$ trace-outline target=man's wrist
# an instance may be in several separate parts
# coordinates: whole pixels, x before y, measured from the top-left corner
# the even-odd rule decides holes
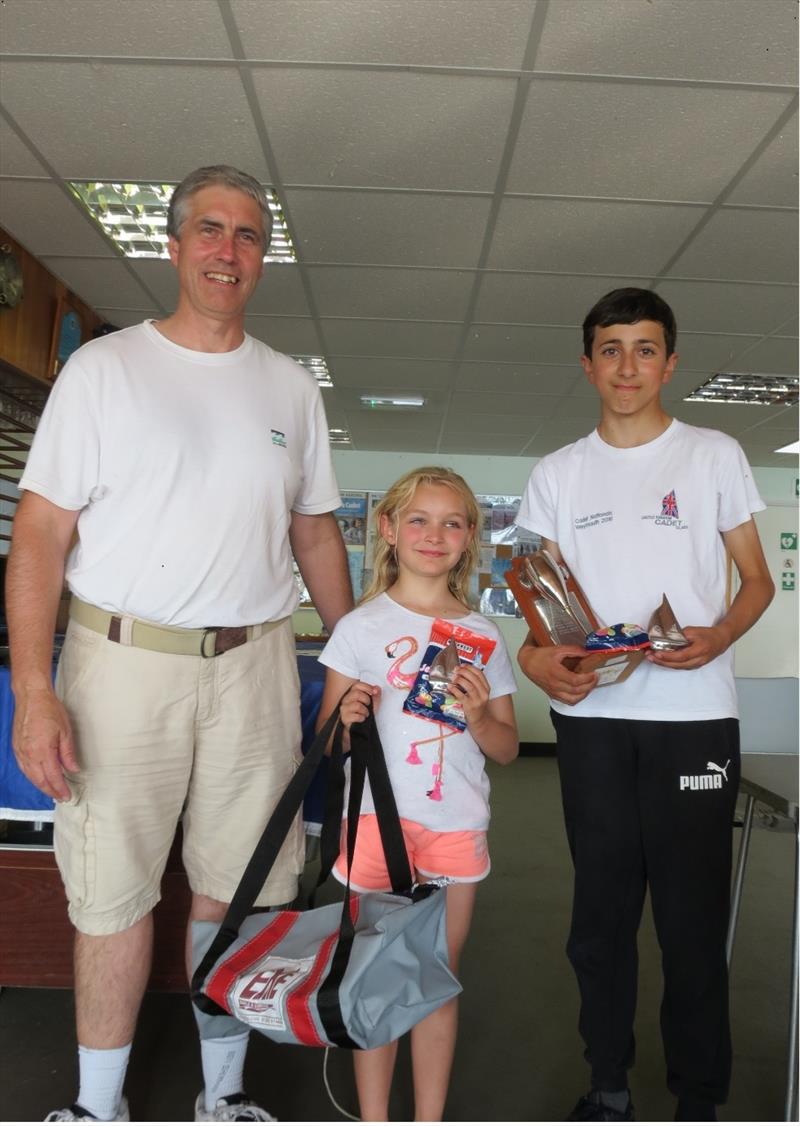
[[[50,674],[30,673],[18,676],[12,676],[11,683],[12,692],[17,700],[29,695],[42,692],[52,695],[54,691]]]

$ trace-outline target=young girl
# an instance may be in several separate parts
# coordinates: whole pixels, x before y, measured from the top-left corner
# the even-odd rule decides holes
[[[359,607],[339,621],[320,658],[328,668],[319,721],[323,722],[346,691],[341,710],[347,744],[349,726],[364,719],[372,700],[412,868],[420,882],[447,877],[447,929],[450,967],[457,975],[459,959],[470,925],[477,883],[490,872],[487,842],[489,782],[484,767],[484,756],[505,765],[518,755],[518,738],[511,695],[517,688],[502,637],[491,622],[468,608],[467,583],[477,563],[480,511],[474,495],[462,477],[445,468],[429,467],[410,471],[392,486],[375,510],[376,538],[373,579]],[[441,722],[403,710],[437,619],[450,621],[496,642],[484,670],[464,663],[455,668],[447,691],[463,710],[466,730]],[[411,1043],[416,1119],[432,1121],[442,1118],[456,1039],[457,1002],[454,998],[411,1029]],[[353,1053],[362,1120],[386,1121],[397,1046],[396,1042],[380,1048]],[[390,885],[370,795],[365,791],[351,881],[354,890],[388,890]],[[340,854],[333,872],[346,880],[346,858]]]

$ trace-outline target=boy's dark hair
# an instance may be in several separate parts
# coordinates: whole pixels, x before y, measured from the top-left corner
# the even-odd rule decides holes
[[[675,351],[677,328],[675,316],[669,305],[658,295],[652,291],[633,287],[615,289],[603,296],[588,313],[583,323],[583,346],[585,355],[591,358],[595,327],[607,327],[614,324],[633,324],[643,320],[653,321],[662,325],[665,338],[667,357]]]

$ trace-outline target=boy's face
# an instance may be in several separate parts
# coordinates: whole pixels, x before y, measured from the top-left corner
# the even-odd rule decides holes
[[[623,417],[637,416],[652,410],[660,410],[660,388],[670,380],[678,358],[676,353],[667,355],[663,326],[657,322],[645,320],[630,324],[616,324],[606,327],[595,327],[591,356],[582,355],[581,362],[588,379],[596,388],[601,400],[604,412]]]

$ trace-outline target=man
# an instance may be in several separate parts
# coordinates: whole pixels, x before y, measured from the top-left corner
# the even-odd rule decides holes
[[[168,214],[169,253],[181,286],[175,314],[92,341],[72,356],[53,389],[27,462],[8,566],[7,607],[16,708],[14,746],[22,770],[57,802],[53,840],[76,932],[75,987],[81,1085],[76,1105],[49,1115],[49,1120],[128,1120],[122,1089],[134,1029],[151,962],[152,912],[177,822],[183,811],[183,858],[193,895],[190,919],[219,921],[269,815],[293,773],[300,754],[299,694],[291,615],[298,601],[289,545],[328,630],[353,605],[345,551],[332,511],[339,505],[320,393],[305,369],[244,333],[245,308],[261,276],[272,223],[263,189],[253,178],[225,165],[195,170],[174,190]],[[230,1035],[201,1043],[205,1088],[195,1103],[195,1120],[270,1120],[241,1090],[247,1032],[232,1019]],[[304,856],[299,821],[257,902],[274,905],[294,899]],[[72,613],[54,691],[51,686],[51,643],[66,563]]]
[[[727,1095],[731,1057],[725,951],[731,859],[731,828],[739,775],[739,740],[731,645],[755,623],[772,598],[773,588],[751,513],[763,508],[739,444],[719,432],[687,426],[666,414],[659,397],[675,368],[675,319],[668,305],[650,290],[620,289],[603,296],[584,321],[583,369],[600,397],[600,424],[592,434],[543,458],[533,469],[518,517],[575,576],[603,623],[647,623],[666,592],[690,645],[672,652],[651,652],[625,683],[598,687],[596,674],[573,672],[568,663],[584,651],[574,646],[536,647],[529,637],[518,654],[522,671],[551,697],[567,833],[575,868],[573,916],[567,951],[577,975],[581,997],[580,1029],[591,1068],[591,1092],[579,1101],[569,1119],[607,1121],[633,1119],[626,1074],[634,1059],[633,1025],[637,983],[636,938],[647,884],[663,956],[664,991],[661,1015],[669,1088],[678,1097],[677,1119],[711,1120]],[[725,605],[726,549],[736,565],[742,583],[729,608]]]

